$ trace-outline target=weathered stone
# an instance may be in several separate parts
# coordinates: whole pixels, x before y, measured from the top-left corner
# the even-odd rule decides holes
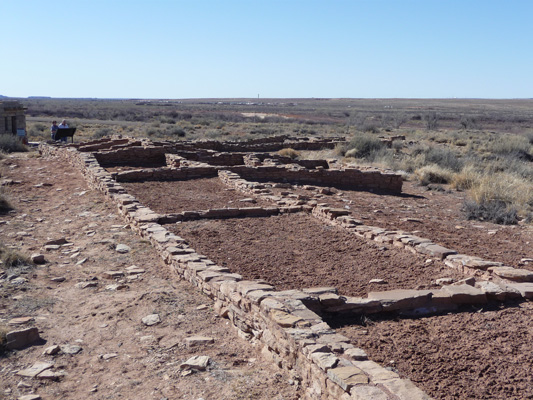
[[[57,239],[48,241],[44,243],[44,246],[55,245],[60,245],[58,246],[68,243],[68,242],[65,237]]]
[[[533,283],[509,283],[507,286],[512,289],[517,290],[521,295],[523,297],[527,299],[533,299]]]
[[[79,345],[75,345],[68,344],[64,345],[61,345],[60,348],[63,353],[72,355],[77,354],[82,351],[82,349]]]
[[[417,251],[423,254],[430,255],[430,256],[438,258],[442,260],[450,255],[457,254],[455,250],[448,249],[442,246],[432,243],[420,243],[416,248]]]
[[[488,272],[489,271],[501,278],[513,281],[520,282],[533,282],[533,272],[525,269],[519,269],[506,266],[502,266],[500,267],[492,267],[488,268]]]
[[[270,314],[273,320],[282,327],[294,327],[298,322],[303,321],[303,319],[286,312],[278,310],[272,310]]]
[[[83,289],[91,287],[96,287],[98,286],[98,282],[96,281],[91,281],[87,282],[80,282],[75,285],[75,287]]]
[[[40,373],[35,377],[42,380],[51,380],[56,381],[60,379],[61,377],[65,376],[65,372],[60,372],[52,371],[48,369]]]
[[[345,392],[349,392],[352,387],[356,385],[364,384],[368,384],[368,377],[364,374],[362,370],[354,366],[350,367],[339,367],[330,369],[327,371],[327,375],[332,381],[340,386]]]
[[[152,314],[142,318],[142,322],[147,326],[152,326],[157,324],[161,322],[161,320],[159,314]]]
[[[128,253],[131,251],[131,248],[128,246],[124,244],[118,244],[115,248],[115,250],[119,253],[123,254]]]
[[[180,369],[187,369],[204,370],[206,369],[208,364],[209,364],[210,358],[207,356],[194,356],[190,358],[185,362],[180,365]]]
[[[315,353],[311,353],[311,359],[324,371],[326,371],[336,366],[339,360],[338,359],[333,353],[329,352],[324,353],[322,352],[313,352]]]
[[[31,394],[27,395],[24,395],[17,398],[17,400],[40,400],[43,398],[39,395],[35,394]]]
[[[38,328],[34,327],[16,331],[7,332],[6,337],[6,347],[9,349],[20,349],[32,344],[40,340],[41,339],[39,335]]]
[[[214,343],[214,338],[210,337],[200,336],[194,336],[186,338],[186,341],[187,345],[192,346],[196,346],[201,345],[210,344]]]
[[[21,325],[25,324],[34,320],[34,318],[32,317],[16,317],[18,318],[14,318],[8,321],[8,325]]]
[[[35,253],[33,254],[32,254],[30,258],[31,258],[32,262],[36,264],[42,264],[46,263],[46,260],[44,255],[39,253]]]
[[[430,302],[432,296],[432,292],[427,290],[410,290],[398,289],[396,290],[377,292],[370,292],[368,295],[368,299],[377,300],[381,303],[384,311],[390,311],[408,309],[412,309],[424,306]]]
[[[53,367],[53,364],[48,363],[44,362],[36,362],[30,367],[29,368],[18,371],[16,374],[20,376],[33,378],[42,372],[48,369]]]
[[[124,272],[122,271],[106,271],[102,273],[105,278],[112,279],[119,278],[124,276]]]
[[[54,345],[48,347],[44,350],[43,355],[54,355],[60,352],[61,349],[59,345]]]
[[[466,284],[460,285],[450,285],[446,286],[441,289],[442,292],[447,294],[451,297],[451,301],[456,304],[482,304],[487,302],[486,294],[482,290],[478,289]]]
[[[357,385],[352,387],[350,391],[351,397],[352,400],[388,400],[389,396],[382,390],[376,386],[364,385]]]
[[[352,348],[344,351],[344,354],[349,357],[353,360],[362,361],[367,360],[368,357],[366,352],[362,349],[358,348]]]
[[[394,379],[393,380],[383,381],[383,386],[391,392],[401,400],[431,400],[431,397],[426,394],[412,383],[409,379]]]

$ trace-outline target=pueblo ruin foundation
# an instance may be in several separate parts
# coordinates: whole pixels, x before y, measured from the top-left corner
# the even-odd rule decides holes
[[[514,373],[512,385],[487,385],[483,392],[454,387],[450,381],[462,377],[448,378],[441,370],[432,372],[431,359],[422,360],[409,353],[432,353],[422,347],[425,340],[420,323],[446,324],[445,318],[461,319],[456,324],[466,324],[468,313],[460,311],[485,308],[492,310],[492,318],[506,323],[506,314],[518,323],[517,330],[527,330],[527,318],[520,322],[513,313],[499,313],[504,305],[518,305],[533,297],[533,268],[527,263],[508,265],[513,259],[485,259],[474,245],[468,255],[411,231],[373,224],[369,217],[360,218],[357,197],[382,196],[397,204],[416,202],[417,197],[402,194],[402,178],[397,174],[371,169],[343,168],[325,160],[292,160],[275,154],[279,149],[315,150],[334,147],[343,138],[310,140],[301,138],[279,137],[246,142],[155,142],[123,138],[104,139],[60,147],[41,145],[42,154],[60,157],[81,169],[92,186],[104,192],[136,232],[151,242],[172,270],[210,296],[218,313],[227,318],[239,329],[242,337],[261,344],[264,354],[280,367],[298,371],[307,399],[427,399],[431,396],[441,398],[521,398],[531,387],[531,377],[505,368],[506,378]],[[381,345],[390,334],[382,324],[375,322],[365,328],[360,323],[369,320],[390,323],[410,350],[409,330],[421,338],[420,351],[393,350]],[[524,365],[531,362],[527,332],[518,344]],[[492,381],[502,371],[487,367],[484,371]],[[424,225],[424,221],[407,218],[403,223]],[[407,352],[410,358],[391,360],[388,354],[398,357]],[[477,367],[462,363],[463,371]],[[523,313],[532,313],[528,305]]]

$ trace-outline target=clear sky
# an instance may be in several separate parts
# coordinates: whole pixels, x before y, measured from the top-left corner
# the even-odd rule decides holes
[[[115,98],[287,98],[334,97],[357,98],[446,98],[452,97],[483,98],[533,98],[533,0],[187,0],[0,0],[1,32],[0,95],[15,97],[37,96]]]

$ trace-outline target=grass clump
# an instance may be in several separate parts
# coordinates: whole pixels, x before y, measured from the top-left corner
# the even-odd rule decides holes
[[[0,150],[7,153],[18,152],[25,152],[29,150],[15,135],[9,134],[0,134]]]
[[[0,268],[5,270],[22,267],[32,266],[33,264],[30,258],[22,254],[14,249],[9,248],[0,245]]]
[[[453,171],[447,169],[439,166],[435,164],[430,164],[432,165],[427,165],[415,170],[414,175],[421,185],[426,186],[431,183],[442,184],[446,184],[451,182],[453,178]]]
[[[300,155],[297,151],[291,148],[285,148],[278,151],[278,154],[283,157],[287,157],[293,159],[293,160],[297,159]]]

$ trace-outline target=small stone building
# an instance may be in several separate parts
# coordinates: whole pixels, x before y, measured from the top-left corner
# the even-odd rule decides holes
[[[17,130],[26,130],[26,124],[25,111],[26,109],[20,102],[11,100],[6,101],[4,100],[0,100],[0,134],[10,133],[13,134],[17,134]]]

